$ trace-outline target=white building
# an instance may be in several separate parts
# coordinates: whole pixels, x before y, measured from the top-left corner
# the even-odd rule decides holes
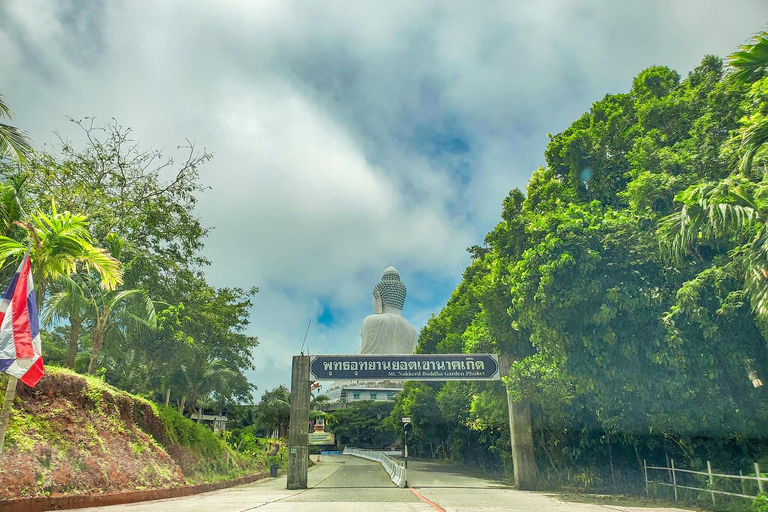
[[[202,419],[200,423],[213,427],[214,432],[218,432],[226,430],[226,424],[228,420],[226,416],[203,414]],[[190,412],[190,419],[197,422],[198,418],[198,412]]]
[[[396,382],[372,382],[368,387],[365,382],[345,382],[341,381],[333,383],[325,394],[330,398],[331,403],[349,403],[363,401],[395,401],[398,395],[402,390],[402,383]]]

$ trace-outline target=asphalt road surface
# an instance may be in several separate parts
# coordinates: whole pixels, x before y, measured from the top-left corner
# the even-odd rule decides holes
[[[633,507],[618,505],[602,505],[564,502],[544,493],[517,491],[500,482],[464,473],[460,469],[438,463],[409,461],[408,480],[411,488],[401,489],[395,486],[378,463],[350,456],[322,456],[323,462],[309,470],[309,490],[291,491],[286,489],[286,477],[265,479],[255,483],[187,497],[97,508],[78,509],[82,512],[309,512],[323,511],[332,512],[402,511],[421,512],[468,512],[473,511],[496,512],[538,511],[576,512],[683,512],[682,509]]]

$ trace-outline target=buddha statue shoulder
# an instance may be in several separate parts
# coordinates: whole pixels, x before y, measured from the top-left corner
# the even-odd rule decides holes
[[[362,343],[361,354],[413,354],[417,343],[417,333],[415,329],[402,315],[407,290],[405,285],[401,282],[398,271],[394,267],[390,267],[385,270],[380,282],[376,284],[373,290],[373,314],[364,319],[361,333]]]

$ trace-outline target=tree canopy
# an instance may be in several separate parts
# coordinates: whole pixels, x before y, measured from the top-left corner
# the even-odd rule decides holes
[[[207,283],[204,270],[208,262],[201,252],[208,229],[198,217],[194,206],[206,187],[200,182],[198,168],[213,157],[187,140],[176,152],[182,155],[179,161],[159,150],[147,149],[134,139],[131,130],[113,121],[103,125],[90,118],[74,121],[81,135],[77,141],[62,139],[50,150],[35,149],[16,143],[27,139],[9,139],[8,151],[25,151],[24,158],[0,159],[0,259],[4,260],[3,275],[9,275],[30,244],[39,304],[44,316],[43,343],[47,363],[60,364],[103,376],[108,382],[181,408],[225,407],[229,404],[251,400],[253,388],[244,373],[252,368],[257,338],[247,333],[250,310],[257,288],[217,288]],[[10,115],[10,110],[0,110],[0,114]]]
[[[759,136],[768,113],[768,79],[764,57],[765,33],[731,57],[728,69],[718,57],[708,56],[685,78],[661,65],[640,71],[627,93],[606,95],[563,132],[551,136],[545,152],[546,165],[534,171],[525,190],[512,190],[503,202],[500,222],[485,237],[484,244],[468,248],[473,260],[445,307],[420,331],[418,353],[481,352],[511,353],[517,359],[506,379],[514,399],[531,401],[539,469],[561,470],[574,464],[588,466],[610,459],[613,478],[622,466],[636,468],[643,458],[671,452],[695,467],[705,452],[722,467],[743,465],[766,451],[768,409],[765,383],[768,378],[768,353],[766,319],[768,288],[765,189],[767,145]],[[485,467],[509,467],[509,438],[504,387],[469,383],[409,384],[400,396],[391,418],[406,414],[414,419],[413,444],[417,455],[450,457]]]

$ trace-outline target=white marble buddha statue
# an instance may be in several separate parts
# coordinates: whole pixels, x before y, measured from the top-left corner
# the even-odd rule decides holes
[[[374,314],[369,316],[364,319],[361,333],[362,343],[361,354],[413,354],[417,343],[417,333],[414,327],[401,316],[406,296],[406,286],[401,282],[398,271],[394,267],[390,267],[385,270],[380,282],[373,288],[373,306]]]

